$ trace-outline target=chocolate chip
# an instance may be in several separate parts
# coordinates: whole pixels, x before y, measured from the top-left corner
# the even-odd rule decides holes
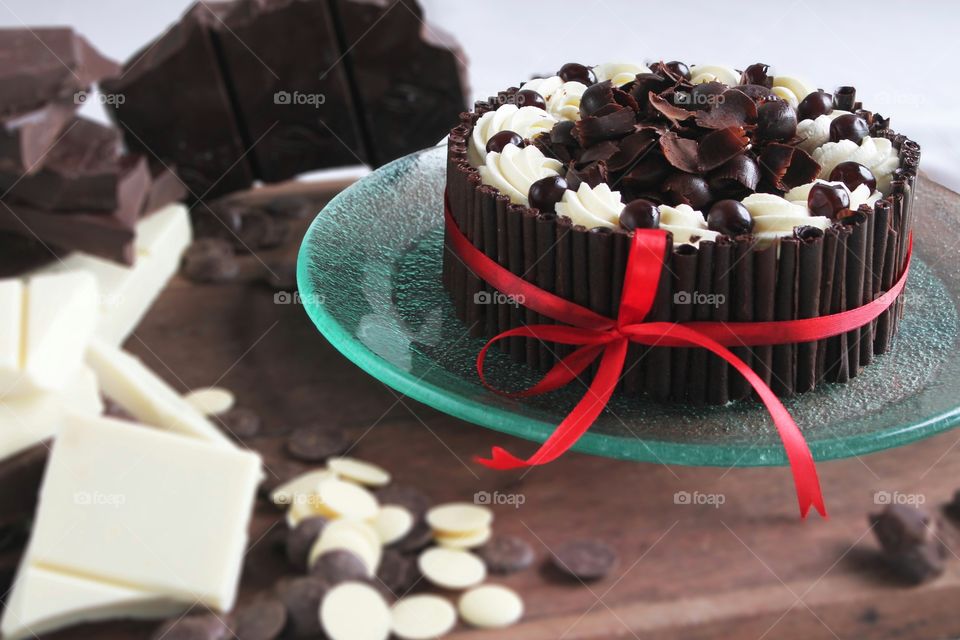
[[[297,276],[297,265],[295,259],[287,260],[272,260],[265,263],[262,275],[262,282],[276,291],[294,291],[298,289]]]
[[[949,553],[946,547],[937,540],[932,542],[916,546],[906,550],[890,554],[885,554],[886,561],[892,570],[905,581],[914,584],[920,584],[934,579],[942,574],[946,567],[946,561]]]
[[[221,640],[227,638],[230,632],[226,623],[220,618],[212,614],[203,614],[201,615],[192,615],[170,620],[161,625],[153,634],[152,640]]]
[[[508,574],[528,568],[534,562],[534,551],[528,542],[516,536],[505,535],[503,536],[496,536],[477,551],[478,555],[483,559],[489,571],[496,574]]]
[[[420,578],[420,573],[415,559],[404,555],[393,549],[386,549],[383,553],[377,575],[380,582],[396,597],[400,597],[407,593],[417,582]]]
[[[233,249],[229,242],[216,238],[202,238],[193,242],[184,253],[182,265],[182,273],[189,279],[197,283],[208,284],[214,284],[228,282],[235,279],[239,272],[239,263],[234,255]]]
[[[334,549],[322,553],[315,561],[310,569],[311,575],[322,580],[331,586],[335,586],[343,582],[352,581],[362,581],[368,578],[367,568],[362,559],[352,552],[344,549]]]
[[[311,427],[302,427],[294,430],[287,440],[286,445],[287,452],[296,459],[307,462],[322,462],[331,457],[345,453],[350,448],[351,440],[342,430],[326,428],[318,426]]]
[[[413,527],[407,535],[392,546],[403,553],[419,551],[429,545],[433,539],[432,531],[422,518],[415,523]]]
[[[421,518],[426,512],[432,504],[430,500],[423,492],[416,488],[408,485],[398,484],[391,484],[375,492],[380,505],[392,504],[404,507],[413,514],[415,518]]]
[[[266,597],[239,608],[235,615],[234,632],[238,640],[273,640],[280,636],[287,622],[287,611],[285,605],[277,599],[270,597]]]
[[[600,579],[608,574],[616,567],[618,560],[616,552],[607,544],[599,540],[585,539],[565,543],[556,548],[552,558],[554,565],[563,572],[575,578],[585,581]]]
[[[899,551],[928,542],[934,538],[934,529],[936,525],[931,516],[925,512],[911,506],[894,504],[887,507],[882,513],[870,515],[870,520],[874,527],[874,532],[884,551],[892,552]]]
[[[236,438],[243,439],[252,437],[258,434],[262,426],[262,421],[258,413],[250,409],[243,407],[235,407],[225,412],[214,417],[221,423],[224,430],[230,435]]]
[[[286,608],[287,616],[286,634],[293,638],[310,638],[323,637],[319,613],[320,605],[329,588],[322,580],[315,577],[301,577],[291,579],[281,580],[276,587],[277,596]]]
[[[290,565],[301,571],[308,569],[307,564],[310,549],[327,524],[328,519],[318,516],[304,519],[288,532],[286,540],[286,556]]]

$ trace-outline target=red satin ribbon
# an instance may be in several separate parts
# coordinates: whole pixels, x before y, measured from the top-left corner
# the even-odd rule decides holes
[[[505,269],[472,245],[456,225],[445,200],[445,218],[448,243],[469,270],[498,291],[522,300],[525,307],[566,325],[528,325],[503,332],[488,341],[478,355],[477,368],[482,383],[495,392],[512,397],[527,397],[553,391],[571,382],[600,356],[599,368],[583,398],[535,453],[524,461],[495,446],[489,459],[476,458],[484,466],[502,470],[546,464],[566,452],[595,421],[609,401],[621,374],[630,342],[649,346],[705,348],[727,362],[750,383],[772,417],[789,460],[802,519],[813,506],[823,517],[827,515],[813,458],[802,433],[782,403],[757,374],[727,347],[770,345],[817,341],[859,328],[877,318],[902,292],[908,275],[912,246],[911,237],[903,273],[890,290],[857,309],[815,318],[766,322],[642,322],[652,308],[667,249],[667,232],[658,229],[634,232],[617,319],[611,319],[543,290]],[[520,392],[504,392],[489,385],[484,374],[484,361],[492,344],[509,337],[524,337],[580,347],[552,367],[536,385]]]

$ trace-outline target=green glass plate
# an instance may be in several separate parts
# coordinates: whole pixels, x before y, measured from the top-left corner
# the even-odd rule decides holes
[[[374,377],[409,397],[464,420],[541,443],[582,395],[583,387],[573,385],[548,395],[522,400],[508,399],[486,390],[478,381],[474,360],[484,340],[468,337],[440,283],[445,148],[433,148],[393,162],[339,194],[315,219],[301,247],[298,274],[302,303],[321,333],[342,353]],[[907,292],[907,310],[892,352],[877,359],[849,384],[830,385],[786,402],[818,459],[842,458],[902,445],[950,428],[960,420],[960,358],[956,357],[960,271],[950,242],[955,236],[956,199],[933,209],[926,200],[920,208],[914,263]],[[663,404],[649,400],[616,398],[574,449],[613,458],[691,465],[755,466],[787,463],[776,432],[762,405],[749,400],[714,408]],[[488,363],[496,384],[515,390],[536,380],[529,369],[496,352]]]

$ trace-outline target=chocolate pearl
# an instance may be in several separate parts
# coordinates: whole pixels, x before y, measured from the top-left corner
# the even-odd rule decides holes
[[[834,220],[840,211],[849,208],[850,202],[849,193],[843,184],[817,183],[809,190],[807,205],[813,215],[827,217]]]
[[[717,202],[711,207],[707,217],[707,223],[709,229],[732,237],[752,232],[754,224],[753,218],[745,206],[737,200],[725,199]]]
[[[687,204],[695,209],[703,209],[713,198],[706,180],[701,176],[681,172],[677,172],[667,178],[661,188],[668,203],[674,206],[681,204]]]
[[[614,102],[612,88],[612,82],[609,80],[597,83],[587,88],[581,96],[580,109],[580,113],[582,118],[590,116],[612,102]]]
[[[797,110],[799,120],[814,119],[822,115],[827,115],[833,112],[833,96],[821,90],[817,90],[809,94],[799,102]]]
[[[539,93],[533,90],[526,89],[522,89],[515,95],[515,103],[518,107],[531,106],[546,110],[546,102],[543,96]]]
[[[628,230],[641,229],[657,229],[660,225],[660,213],[656,204],[646,199],[639,199],[631,201],[624,207],[620,214],[619,219],[620,226]]]
[[[519,147],[523,146],[523,138],[515,132],[508,130],[503,130],[493,135],[488,141],[486,145],[486,151],[501,153],[507,145],[512,144]]]
[[[689,66],[682,62],[678,61],[671,61],[664,64],[664,66],[674,74],[687,80],[691,80],[691,74]]]
[[[791,106],[786,101],[769,101],[759,106],[758,113],[757,136],[763,140],[788,140],[796,134],[797,124],[797,115]]]
[[[772,77],[768,76],[769,65],[761,63],[756,63],[749,66],[742,72],[740,84],[744,85],[748,84],[764,86],[768,87],[772,86]]]
[[[837,142],[841,140],[851,140],[856,143],[859,144],[862,139],[868,135],[869,131],[868,125],[864,119],[856,114],[845,114],[836,118],[830,123],[830,142]]]
[[[831,172],[829,179],[831,181],[839,181],[846,185],[851,192],[856,189],[859,185],[863,184],[867,185],[871,193],[876,190],[877,181],[871,170],[865,166],[852,161],[846,161],[838,164]]]
[[[555,212],[555,206],[562,198],[567,188],[568,184],[564,177],[558,175],[556,176],[549,176],[536,181],[531,186],[528,193],[528,198],[530,206],[544,212]]]
[[[596,76],[590,67],[577,63],[566,63],[560,69],[557,75],[565,82],[577,81],[589,86],[596,83]]]

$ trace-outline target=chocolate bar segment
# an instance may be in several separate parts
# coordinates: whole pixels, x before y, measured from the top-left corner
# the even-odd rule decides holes
[[[45,156],[73,116],[74,106],[63,103],[50,103],[28,112],[0,117],[0,172],[19,175],[30,175],[38,170]]]
[[[365,163],[365,153],[358,124],[353,115],[355,110],[328,3],[311,0],[239,0],[223,17],[223,23],[215,23],[214,35],[233,97],[238,120],[248,141],[258,177],[267,182],[283,180],[317,168]]]

